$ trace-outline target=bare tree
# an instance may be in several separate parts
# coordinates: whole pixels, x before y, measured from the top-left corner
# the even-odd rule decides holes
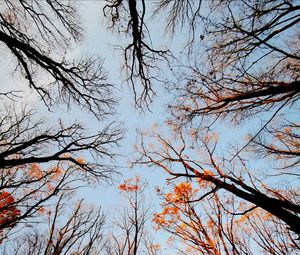
[[[235,120],[242,119],[255,113],[290,105],[298,98],[299,68],[299,53],[297,27],[299,20],[299,6],[297,1],[242,1],[184,1],[179,1],[160,0],[153,14],[164,20],[165,27],[171,34],[175,34],[182,28],[189,28],[190,34],[186,45],[189,62],[183,66],[183,70],[174,69],[174,75],[178,75],[178,80],[170,80],[178,98],[178,103],[172,106],[174,115],[186,121],[190,121],[194,118],[208,115],[217,117],[229,115]]]
[[[119,220],[117,217],[113,225],[114,229],[114,233],[112,233],[108,254],[127,255],[148,254],[150,255],[159,254],[159,248],[154,242],[147,230],[147,225],[150,215],[150,207],[146,204],[145,199],[143,194],[147,184],[141,183],[138,177],[134,179],[128,179],[118,186],[119,188],[126,197],[126,202],[129,202],[120,214]]]
[[[80,152],[88,151],[93,155],[95,159],[103,157],[113,158],[114,154],[108,149],[120,140],[122,132],[120,128],[116,128],[111,124],[107,125],[103,130],[95,134],[89,135],[85,134],[85,129],[80,123],[75,123],[69,126],[65,126],[61,119],[58,126],[47,127],[45,121],[37,119],[38,115],[31,110],[25,109],[18,113],[14,110],[7,109],[7,115],[0,119],[1,127],[0,132],[1,142],[0,146],[1,150],[0,156],[1,160],[0,167],[4,169],[21,166],[25,164],[67,161],[76,165],[96,175],[98,170],[102,167],[106,167],[100,163],[80,163],[76,160],[79,156]],[[110,169],[106,169],[107,174]],[[97,173],[101,175],[101,170]]]
[[[45,128],[42,120],[37,120],[34,115],[34,112],[24,109],[19,116],[13,110],[6,112],[9,114],[1,119],[1,129],[0,159],[1,179],[0,188],[1,194],[8,193],[13,197],[13,201],[1,206],[0,210],[3,212],[12,207],[18,209],[18,214],[13,217],[9,217],[0,222],[0,229],[10,228],[17,223],[25,223],[32,220],[38,213],[41,208],[47,207],[48,201],[59,195],[67,190],[75,190],[79,187],[85,185],[94,185],[100,180],[109,179],[115,171],[111,160],[114,156],[112,149],[118,142],[121,137],[122,131],[115,129],[112,133],[110,125],[100,132],[93,135],[86,134],[84,127],[77,123],[64,127],[62,121],[58,127]],[[85,160],[83,154],[86,150],[94,157],[94,162],[89,160]]]
[[[172,54],[167,50],[155,49],[152,45],[151,38],[146,24],[147,12],[146,10],[147,4],[145,0],[140,1],[132,0],[111,0],[103,9],[104,14],[110,21],[109,29],[115,28],[119,33],[123,33],[131,39],[130,43],[124,47],[122,45],[118,45],[124,52],[124,67],[126,74],[126,79],[132,86],[134,94],[135,102],[138,107],[143,107],[146,103],[146,107],[150,103],[155,92],[153,88],[153,82],[159,80],[157,76],[159,68],[157,65],[157,61],[165,60]],[[141,90],[136,83],[140,83],[142,88]]]
[[[91,254],[95,255],[100,254],[104,246],[104,239],[103,232],[104,218],[100,211],[94,208],[86,208],[86,206],[82,200],[77,202],[73,210],[68,217],[64,216],[64,212],[67,205],[70,201],[70,194],[66,192],[57,197],[53,210],[47,211],[44,216],[48,226],[44,226],[46,231],[45,232],[41,226],[38,228],[34,227],[23,232],[23,237],[14,240],[14,245],[2,245],[2,254],[12,254],[16,255],[21,254],[37,254],[57,254],[55,255],[63,254],[84,255]]]
[[[1,2],[0,31],[0,41],[6,52],[10,54],[12,58],[16,63],[16,69],[27,81],[31,89],[37,93],[43,101],[49,108],[59,102],[67,103],[68,108],[74,102],[100,118],[112,112],[112,106],[114,102],[111,91],[112,86],[106,82],[106,75],[102,67],[102,60],[95,58],[84,58],[77,60],[69,60],[66,53],[67,49],[71,47],[73,43],[81,40],[83,31],[80,24],[76,6],[74,1],[55,2],[51,1],[14,1],[6,0]],[[1,93],[4,94],[10,93],[8,90]]]
[[[17,75],[22,76],[21,83],[28,84],[31,92],[37,94],[49,110],[53,110],[57,107],[71,108],[75,104],[103,122],[100,131],[89,132],[85,126],[77,122],[70,124],[65,124],[63,119],[58,119],[56,124],[49,123],[45,116],[40,119],[39,114],[28,107],[21,106],[21,100],[22,94],[16,88],[2,88],[0,95],[2,104],[0,108],[2,113],[0,132],[0,192],[1,196],[0,207],[0,229],[2,242],[10,242],[18,229],[32,225],[37,229],[41,220],[40,213],[56,206],[58,218],[62,209],[62,204],[53,202],[58,198],[83,186],[94,185],[100,181],[108,180],[115,171],[113,160],[116,154],[113,150],[122,136],[122,130],[117,124],[104,122],[105,118],[112,115],[115,101],[112,96],[112,85],[108,83],[101,59],[92,57],[83,57],[77,60],[71,58],[69,49],[81,40],[84,32],[80,24],[80,19],[75,1],[17,1],[6,0],[0,2],[0,39],[1,49],[15,62],[12,79]],[[100,219],[95,212],[95,226],[87,227],[88,232],[84,232],[83,239],[88,235],[92,236]],[[80,225],[88,226],[93,212],[82,214]],[[76,220],[81,213],[80,204],[69,221]],[[80,247],[82,240],[76,238],[68,240],[71,244]],[[56,248],[60,253],[65,247],[61,248],[59,242]],[[65,226],[66,230],[70,232],[69,226]],[[79,230],[73,225],[75,232]],[[90,253],[83,250],[82,254]]]
[[[299,53],[297,29],[300,8],[297,1],[244,1],[213,1],[209,3],[203,2],[200,9],[192,8],[192,5],[180,5],[176,0],[177,4],[172,7],[177,10],[170,12],[170,22],[174,28],[176,22],[183,20],[196,31],[201,34],[200,40],[194,40],[188,54],[191,61],[185,65],[181,71],[177,69],[178,79],[169,83],[175,94],[177,101],[169,106],[173,117],[173,121],[179,125],[192,123],[193,127],[211,127],[219,119],[227,117],[234,123],[257,116],[267,115],[261,126],[246,144],[237,153],[241,152],[260,135],[275,138],[274,134],[282,131],[273,125],[272,132],[268,128],[272,122],[282,123],[278,126],[288,126],[290,122],[297,125],[287,112],[297,112],[295,107],[298,101],[299,87]],[[158,10],[167,10],[171,3],[162,0]],[[188,13],[193,13],[194,19],[188,19]],[[261,144],[262,140],[255,145]]]

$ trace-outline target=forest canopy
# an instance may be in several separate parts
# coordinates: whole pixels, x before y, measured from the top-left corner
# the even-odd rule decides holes
[[[13,62],[12,81],[18,81],[38,99],[36,104],[41,111],[29,104],[24,106],[22,92],[7,85],[1,88],[0,151],[1,184],[0,189],[0,237],[2,254],[149,254],[168,254],[169,245],[164,242],[156,243],[152,235],[167,235],[179,254],[298,254],[300,249],[299,156],[300,133],[297,118],[299,114],[300,70],[300,1],[270,0],[237,1],[233,0],[220,1],[164,0],[153,1],[113,0],[93,4],[103,19],[97,26],[104,26],[117,43],[111,50],[117,49],[121,56],[120,62],[95,56],[75,56],[70,49],[85,43],[83,19],[78,1],[3,0],[1,4],[0,37],[1,51]],[[113,181],[121,173],[125,178],[129,171],[118,154],[122,147],[122,139],[131,144],[138,140],[133,152],[125,151],[127,158],[135,157],[130,162],[140,176],[126,180],[118,186],[127,204],[115,212],[121,216],[111,222],[112,232],[104,231],[105,217],[100,210],[77,199],[83,186],[94,187],[103,182],[114,183],[112,187],[118,189]],[[118,119],[117,90],[122,90],[123,97],[131,96],[131,102],[138,112],[142,111],[144,120],[151,117],[152,105],[161,99],[164,103],[163,120],[147,130],[136,130],[134,137],[127,138],[125,129]],[[153,190],[151,180],[141,181],[143,172],[153,170],[165,184],[156,188],[153,211],[144,196]],[[80,123],[76,117],[70,122],[63,119],[58,110],[72,113],[72,108],[98,122],[97,129],[87,123]],[[122,80],[113,85],[109,68],[105,70],[105,62],[121,66],[119,70]],[[56,122],[47,118],[54,112]],[[128,116],[126,125],[135,125]]]

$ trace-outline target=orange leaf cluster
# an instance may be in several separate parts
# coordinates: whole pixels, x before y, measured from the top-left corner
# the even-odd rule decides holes
[[[174,192],[176,196],[178,199],[179,200],[183,200],[181,199],[187,200],[191,194],[192,192],[192,188],[190,183],[183,182],[179,183],[181,184],[175,185],[174,190]]]
[[[51,168],[49,172],[50,174],[51,172],[51,180],[55,181],[59,181],[60,178],[62,174],[62,168],[60,166],[56,166],[52,168]]]
[[[118,188],[119,188],[119,190],[123,191],[132,192],[136,192],[139,188],[138,181],[139,183],[139,178],[137,177],[133,179],[131,179],[131,178],[124,181],[124,183],[120,184]]]
[[[20,215],[20,210],[12,203],[14,203],[14,199],[10,193],[5,191],[2,191],[0,194],[0,224],[2,224],[6,222],[16,218]],[[12,224],[11,227],[13,226]]]
[[[151,248],[155,250],[160,250],[161,249],[161,245],[159,243],[155,243],[151,245]]]
[[[156,231],[162,227],[167,228],[171,226],[176,226],[181,220],[181,211],[185,211],[186,201],[192,200],[198,189],[194,189],[190,183],[186,182],[182,182],[174,186],[173,191],[164,195],[165,204],[162,211],[159,213],[154,213],[152,221],[156,226],[155,227]]]
[[[164,215],[160,213],[154,213],[153,215],[152,222],[155,223],[156,226],[155,227],[156,230],[159,230],[162,225],[163,227],[166,223],[165,215]]]
[[[38,213],[42,215],[43,214],[45,213],[45,208],[43,207],[39,207],[37,210]]]
[[[197,189],[193,189],[190,183],[184,182],[182,182],[174,186],[173,193],[166,193],[164,197],[164,198],[167,203],[180,202],[185,202],[191,199],[198,190]]]
[[[176,207],[165,206],[163,209],[162,214],[165,215],[169,214],[170,215],[177,215],[179,210],[179,209],[180,208]]]
[[[159,227],[167,227],[171,225],[176,222],[176,221],[179,217],[179,208],[175,206],[165,206],[162,211],[161,213],[154,213],[153,215],[152,222],[156,224],[156,225],[155,229],[157,230],[161,228]]]

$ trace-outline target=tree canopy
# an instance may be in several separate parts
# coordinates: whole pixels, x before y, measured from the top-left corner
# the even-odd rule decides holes
[[[165,121],[151,129],[137,131],[138,143],[135,147],[133,166],[146,169],[155,167],[168,175],[165,186],[156,188],[161,208],[152,214],[152,222],[156,231],[165,231],[176,244],[179,254],[284,254],[298,254],[300,249],[299,158],[299,133],[300,51],[299,41],[300,3],[296,0],[227,0],[223,1],[161,0],[154,2],[142,0],[109,0],[98,7],[112,36],[119,36],[117,48],[123,53],[120,73],[129,86],[136,109],[143,110],[147,119],[147,110],[155,100],[165,99]],[[112,180],[115,172],[121,172],[117,159],[119,141],[123,138],[124,131],[115,116],[117,98],[114,93],[119,84],[111,84],[109,70],[105,71],[102,56],[73,56],[70,50],[82,42],[85,33],[77,1],[3,0],[0,4],[0,49],[13,61],[12,79],[20,78],[22,85],[40,100],[39,105],[49,111],[78,109],[99,121],[98,131],[79,121],[67,122],[57,114],[54,122],[30,105],[24,106],[21,91],[4,85],[0,92],[2,117],[0,117],[0,247],[3,254],[161,254],[160,248],[147,233],[151,211],[142,196],[147,188],[137,178],[126,181],[118,187],[125,192],[127,205],[120,220],[111,225],[120,230],[106,235],[103,229],[105,216],[99,210],[84,204],[82,200],[75,203],[76,192],[83,186],[93,186],[99,182]],[[16,240],[19,231],[26,234],[13,245],[10,240]],[[166,42],[175,42],[176,46],[163,45]],[[48,222],[47,228],[43,229],[41,222]],[[72,201],[76,205],[70,210]]]
[[[82,247],[82,254],[88,254],[93,242],[100,238],[100,230],[103,223],[103,215],[95,209],[85,210],[81,202],[76,206],[67,223],[60,232],[57,218],[72,200],[73,194],[79,187],[94,185],[100,181],[109,180],[115,170],[113,160],[116,154],[114,149],[124,133],[115,121],[108,122],[105,118],[112,116],[115,103],[112,94],[112,85],[107,82],[107,76],[102,66],[102,60],[98,57],[82,57],[78,60],[68,57],[69,49],[82,39],[83,33],[75,1],[14,1],[6,0],[1,2],[0,29],[0,37],[1,50],[10,57],[14,65],[12,72],[15,79],[20,78],[24,88],[37,96],[48,110],[52,111],[57,107],[67,110],[75,105],[103,123],[98,130],[92,132],[87,130],[88,127],[76,121],[70,124],[59,116],[52,122],[32,105],[24,105],[22,92],[6,85],[1,88],[0,154],[1,183],[0,188],[1,200],[0,215],[1,243],[8,241],[11,234],[14,239],[14,228],[31,230],[32,222],[38,230],[38,223],[43,222],[51,214],[56,216],[47,219],[53,232],[50,236],[44,235],[40,240],[38,235],[26,238],[9,254],[23,252],[38,254],[43,250],[47,254],[51,252],[57,254],[68,253],[75,243],[77,248]],[[78,242],[89,242],[86,235],[90,236],[90,248]],[[53,236],[64,231],[66,236]],[[37,247],[31,247],[30,242],[36,242]],[[90,158],[85,159],[86,152]],[[68,234],[74,231],[70,238]]]
[[[244,233],[265,252],[269,254],[296,254],[299,249],[298,239],[300,230],[299,205],[299,183],[295,180],[299,175],[297,168],[299,160],[297,150],[299,134],[297,118],[299,105],[299,2],[293,1],[158,1],[154,8],[144,0],[141,4],[130,1],[111,1],[129,9],[132,2],[136,3],[141,13],[150,12],[153,18],[160,18],[160,24],[165,25],[165,31],[178,40],[180,33],[186,31],[181,55],[171,52],[172,59],[161,60],[158,55],[154,61],[156,67],[170,68],[168,77],[156,77],[156,81],[174,96],[174,101],[168,104],[169,117],[161,128],[152,132],[141,132],[139,151],[140,155],[134,163],[160,168],[170,175],[169,183],[174,183],[173,195],[179,187],[184,188],[182,194],[170,199],[170,192],[163,195],[165,208],[153,218],[156,224],[187,244],[188,248],[203,254],[253,254],[256,250],[245,239]],[[225,123],[236,128],[248,126],[248,138],[243,143],[222,145],[218,135],[222,130],[219,126]],[[146,27],[144,14],[139,16],[140,34],[144,34],[143,41],[151,41],[151,30]],[[127,31],[131,31],[134,39],[134,26],[129,23]],[[162,135],[168,125],[171,135]],[[151,89],[158,85],[153,80]],[[125,62],[127,49],[125,45]],[[144,76],[138,76],[142,81]],[[242,214],[244,220],[239,220]],[[148,57],[145,51],[143,56]],[[255,161],[260,162],[258,167]],[[225,147],[223,151],[219,147]]]

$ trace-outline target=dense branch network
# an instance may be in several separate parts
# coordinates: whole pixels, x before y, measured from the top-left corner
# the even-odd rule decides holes
[[[170,56],[170,52],[167,50],[155,50],[151,44],[151,38],[147,38],[149,34],[147,26],[145,22],[147,12],[146,11],[146,4],[145,0],[140,1],[132,0],[113,0],[103,8],[105,16],[109,16],[111,23],[110,28],[118,28],[118,31],[129,35],[132,41],[124,47],[121,46],[124,52],[124,68],[127,74],[126,79],[132,86],[135,98],[136,105],[140,107],[146,103],[146,105],[152,101],[152,97],[155,92],[153,85],[154,81],[158,80],[157,73],[158,69],[157,62],[160,61],[165,60]],[[137,86],[137,82],[141,83],[142,89]],[[122,26],[125,23],[123,30]]]
[[[28,82],[30,87],[38,93],[40,97],[49,108],[59,101],[65,103],[70,107],[71,103],[74,102],[100,118],[107,114],[112,112],[112,108],[114,104],[111,91],[112,85],[106,82],[106,74],[103,69],[101,59],[91,57],[71,61],[67,60],[65,51],[70,47],[72,41],[78,41],[81,36],[81,28],[79,24],[77,11],[71,0],[60,3],[55,3],[51,1],[28,1],[12,2],[7,0],[2,2],[1,6],[3,10],[0,17],[0,41],[11,53],[17,64],[17,69]],[[57,48],[57,44],[63,46]],[[31,29],[28,26],[30,23]]]
[[[140,148],[141,158],[136,162],[139,164],[145,164],[155,166],[161,168],[175,178],[185,178],[188,180],[194,180],[200,183],[204,182],[208,183],[208,187],[212,187],[201,197],[202,199],[221,190],[223,190],[243,200],[263,209],[281,220],[287,225],[289,229],[299,235],[300,223],[300,207],[295,198],[284,195],[280,192],[267,187],[262,181],[259,181],[246,169],[241,170],[248,173],[250,185],[246,183],[245,178],[239,177],[236,173],[237,169],[230,170],[225,161],[221,163],[217,162],[214,155],[216,148],[216,143],[207,138],[201,140],[202,146],[208,155],[207,161],[193,160],[186,155],[191,154],[187,152],[186,143],[182,135],[181,138],[182,147],[178,145],[178,141],[175,146],[169,141],[156,134],[155,138],[160,146],[151,151],[143,141]],[[264,187],[264,191],[258,190],[258,185]],[[246,166],[242,165],[243,169]]]
[[[211,15],[202,23],[205,27],[204,40],[194,44],[204,44],[205,52],[202,56],[205,62],[199,61],[192,64],[188,67],[186,73],[180,73],[182,86],[175,85],[174,89],[178,91],[178,103],[171,106],[172,113],[184,122],[207,116],[223,117],[229,115],[234,120],[247,118],[255,113],[276,109],[281,104],[288,102],[286,106],[291,105],[298,100],[299,88],[299,48],[293,44],[297,42],[295,31],[296,26],[299,22],[300,8],[296,2],[275,1],[264,3],[258,1],[248,4],[244,0],[236,3],[232,0],[217,6],[217,3],[211,3]],[[197,58],[192,50],[190,58]],[[198,24],[191,24],[196,30]],[[217,21],[214,17],[221,17]],[[289,42],[286,37],[291,38]]]
[[[26,237],[17,243],[16,250],[11,250],[12,246],[8,245],[8,251],[2,250],[10,254],[31,253],[36,254],[45,253],[66,254],[73,251],[89,254],[96,249],[94,243],[101,239],[100,229],[103,224],[103,218],[99,211],[91,210],[84,211],[80,202],[64,227],[58,230],[58,219],[69,205],[66,201],[70,201],[76,190],[83,186],[94,186],[101,181],[109,181],[113,173],[117,172],[114,160],[116,156],[114,150],[121,138],[123,131],[114,121],[101,123],[101,129],[92,132],[85,126],[77,122],[65,124],[63,119],[56,115],[51,124],[46,117],[40,118],[38,113],[22,103],[22,91],[14,88],[8,88],[8,84],[0,92],[2,103],[0,108],[3,115],[0,120],[0,243],[8,243],[16,237],[18,232],[27,231],[32,234],[32,238]],[[112,85],[107,82],[107,76],[102,66],[102,60],[98,57],[87,57],[76,60],[71,58],[69,49],[82,39],[83,33],[80,23],[80,18],[75,1],[29,0],[16,1],[7,0],[0,2],[0,39],[1,49],[15,62],[14,79],[16,73],[21,75],[24,85],[29,84],[30,92],[37,93],[49,111],[66,105],[68,110],[75,105],[102,121],[114,112],[115,101],[112,96]],[[36,231],[40,232],[39,226],[50,214],[54,215],[50,223],[50,236],[35,234],[29,230],[32,223]],[[35,242],[36,246],[31,247],[31,242]],[[34,102],[25,102],[29,105]]]
[[[70,199],[70,196],[60,195],[54,209],[49,215],[45,214],[45,219],[48,224],[48,229],[44,233],[41,229],[35,228],[33,231],[24,233],[23,237],[15,241],[15,245],[12,247],[4,244],[1,248],[2,254],[12,254],[16,255],[21,254],[61,254],[74,253],[83,255],[92,254],[100,254],[104,248],[102,229],[104,224],[104,217],[99,210],[90,208],[81,201],[77,202],[69,216],[63,222],[59,221],[59,217],[63,212],[67,204],[67,200]]]

